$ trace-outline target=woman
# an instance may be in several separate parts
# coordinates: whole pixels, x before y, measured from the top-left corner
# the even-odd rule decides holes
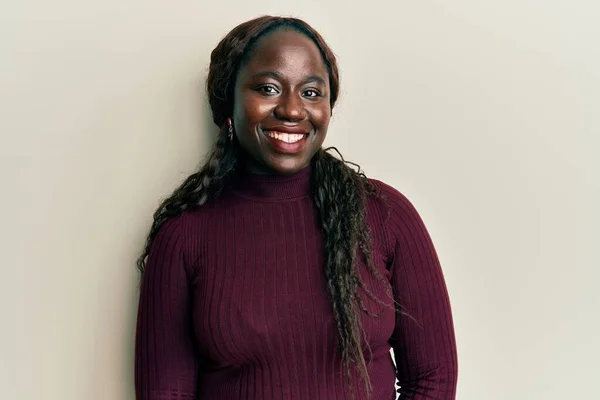
[[[137,328],[135,381],[137,398],[146,400],[187,399],[216,400],[359,399],[386,400],[395,399],[395,376],[399,380],[401,399],[454,399],[457,375],[455,340],[448,295],[433,244],[415,208],[402,194],[384,183],[370,179],[321,148],[340,86],[335,56],[319,34],[300,19],[263,17],[238,25],[212,51],[207,90],[215,124],[221,129],[214,150],[200,170],[188,178],[157,210],[145,250],[138,263],[143,273]],[[396,371],[389,349],[394,348]]]

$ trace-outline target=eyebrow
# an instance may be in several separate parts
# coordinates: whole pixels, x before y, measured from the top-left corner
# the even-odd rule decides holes
[[[277,72],[271,71],[262,71],[252,75],[251,78],[270,77],[279,80],[284,80],[283,76]],[[327,84],[324,78],[318,75],[308,75],[303,78],[303,83],[313,82],[317,82],[322,84],[326,86]]]

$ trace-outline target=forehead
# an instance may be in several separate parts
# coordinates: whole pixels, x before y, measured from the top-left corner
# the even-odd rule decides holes
[[[240,74],[254,73],[267,70],[280,72],[286,75],[304,75],[308,74],[312,75],[316,74],[321,75],[324,79],[328,79],[328,72],[320,52],[316,44],[304,34],[290,30],[277,30],[258,39],[248,60],[240,72]]]

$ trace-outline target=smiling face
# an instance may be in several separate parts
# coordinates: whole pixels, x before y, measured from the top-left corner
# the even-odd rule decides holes
[[[246,154],[244,161],[250,172],[262,174],[292,174],[307,166],[324,141],[331,116],[329,74],[318,47],[310,38],[298,32],[289,30],[278,30],[259,38],[250,57],[238,72],[234,95],[233,123],[237,139]]]

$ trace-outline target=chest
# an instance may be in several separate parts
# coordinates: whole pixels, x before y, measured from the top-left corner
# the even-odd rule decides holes
[[[217,229],[215,235],[206,235],[200,246],[200,250],[193,287],[193,324],[197,347],[202,357],[215,367],[238,366],[257,361],[274,362],[285,362],[295,350],[310,357],[323,357],[323,353],[335,358],[336,328],[332,304],[327,292],[324,242],[318,215],[310,208],[294,204],[254,205],[251,212],[243,207],[232,208],[228,213],[213,216],[211,224],[222,225],[226,229]],[[394,318],[393,309],[380,305],[363,292],[359,292],[366,308],[371,312],[381,314],[375,318],[359,312],[370,347],[386,344],[393,330]],[[374,277],[364,265],[360,266],[362,280],[370,291],[384,302],[392,303],[386,298],[385,259],[379,252],[375,250],[373,257],[375,265],[382,274],[383,280]]]

